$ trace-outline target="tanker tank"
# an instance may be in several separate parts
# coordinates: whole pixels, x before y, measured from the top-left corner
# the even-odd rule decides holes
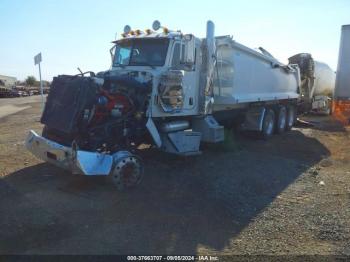
[[[322,62],[315,61],[311,55],[307,53],[301,53],[293,56],[289,58],[289,64],[298,64],[300,71],[300,78],[301,82],[299,90],[300,96],[300,101],[298,106],[298,110],[300,114],[307,113],[311,111],[326,114],[331,114],[331,103],[333,95],[335,84],[335,72],[326,64]]]
[[[335,86],[335,80],[336,76],[334,71],[326,64],[322,62],[316,61],[313,63],[315,64],[314,75],[315,79],[314,80],[314,96],[321,95],[327,96],[329,97],[333,97],[333,94]]]

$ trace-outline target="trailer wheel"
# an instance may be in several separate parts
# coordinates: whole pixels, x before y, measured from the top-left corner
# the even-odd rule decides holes
[[[287,110],[287,116],[286,129],[287,131],[291,130],[291,129],[295,123],[296,119],[296,114],[295,107],[293,106],[289,106]]]
[[[285,106],[281,106],[275,111],[277,111],[276,126],[276,133],[279,134],[283,133],[286,129],[287,121],[287,110]]]
[[[271,109],[266,109],[266,110],[263,121],[262,129],[261,134],[263,139],[267,139],[273,135],[275,127],[275,114],[273,110]]]

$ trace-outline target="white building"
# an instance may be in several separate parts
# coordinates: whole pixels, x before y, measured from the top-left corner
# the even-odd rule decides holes
[[[17,78],[9,76],[1,75],[0,76],[0,88],[11,88],[15,87],[17,79]]]

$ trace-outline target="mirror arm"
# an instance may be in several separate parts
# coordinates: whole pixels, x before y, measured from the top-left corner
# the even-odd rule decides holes
[[[115,44],[109,51],[110,51],[112,65],[113,67],[114,57],[113,51],[116,47],[116,46]]]

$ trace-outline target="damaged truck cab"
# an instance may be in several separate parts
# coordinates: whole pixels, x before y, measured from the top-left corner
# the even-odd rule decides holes
[[[180,155],[194,155],[200,153],[199,148],[201,140],[216,142],[223,140],[223,127],[219,125],[211,115],[213,99],[213,66],[207,66],[214,63],[214,24],[208,21],[208,41],[204,41],[189,34],[185,35],[178,31],[170,31],[161,27],[159,22],[155,21],[152,29],[145,32],[131,30],[129,26],[125,26],[123,38],[113,42],[115,44],[111,50],[112,66],[109,70],[88,76],[84,74],[73,76],[62,75],[54,78],[41,120],[45,126],[41,137],[31,130],[26,142],[27,148],[37,157],[73,172],[88,175],[102,175],[109,176],[119,189],[132,187],[141,181],[143,170],[141,159],[134,153],[139,145],[146,142],[157,146],[160,150]]]
[[[155,145],[166,152],[182,155],[189,155],[198,154],[201,138],[214,142],[223,141],[223,129],[212,118],[210,124],[217,132],[213,132],[205,137],[200,131],[205,124],[205,116],[211,113],[210,105],[213,101],[213,67],[210,72],[205,65],[214,63],[215,46],[214,41],[214,26],[212,22],[208,22],[208,34],[205,43],[191,34],[184,35],[179,31],[170,31],[165,27],[162,32],[157,32],[161,27],[159,22],[155,21],[153,25],[154,31],[148,30],[144,33],[138,30],[132,32],[129,26],[125,27],[122,39],[116,41],[112,53],[112,68],[106,73],[111,76],[127,75],[139,82],[148,82],[152,88],[149,95],[147,107],[144,113],[147,120],[146,126]],[[100,74],[101,78],[105,78],[104,74]],[[208,89],[199,88],[204,86]]]

